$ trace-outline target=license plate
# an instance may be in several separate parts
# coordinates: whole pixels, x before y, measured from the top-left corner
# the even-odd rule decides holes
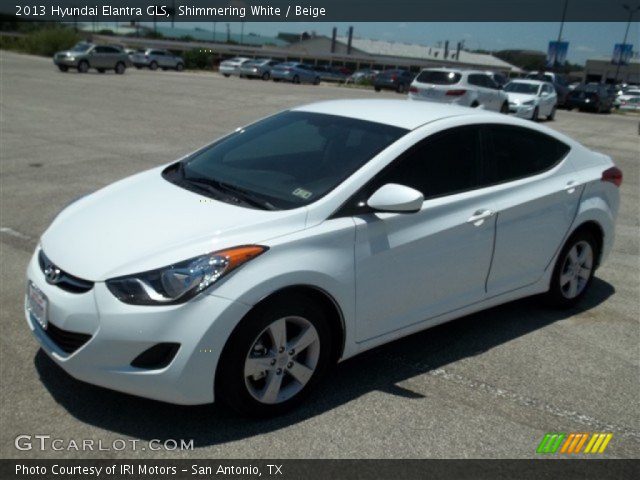
[[[433,89],[425,89],[421,91],[421,96],[431,98],[436,96],[437,95],[437,91]]]
[[[48,307],[48,299],[42,291],[31,282],[28,283],[27,307],[32,317],[42,328],[46,330],[48,323],[47,315]]]

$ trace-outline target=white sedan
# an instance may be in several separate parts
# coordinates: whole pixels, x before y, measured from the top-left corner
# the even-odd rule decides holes
[[[570,307],[587,295],[594,273],[612,248],[622,174],[608,158],[549,128],[504,115],[454,106],[390,100],[349,100],[318,103],[288,110],[246,126],[177,161],[123,179],[67,206],[44,232],[27,269],[26,322],[44,351],[62,368],[78,379],[123,392],[179,404],[201,404],[221,399],[245,414],[270,415],[289,410],[318,385],[329,365],[398,338],[467,314],[542,292],[557,307]]]
[[[549,120],[554,120],[557,104],[557,95],[553,85],[551,83],[537,80],[513,80],[504,87],[504,91],[508,94],[509,108],[509,112],[517,116],[537,121],[542,115]]]

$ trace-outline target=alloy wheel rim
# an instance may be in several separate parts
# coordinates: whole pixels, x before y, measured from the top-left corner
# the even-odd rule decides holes
[[[245,384],[249,393],[255,400],[265,404],[277,404],[287,401],[299,393],[308,383],[317,367],[320,351],[320,339],[317,331],[313,324],[303,317],[295,316],[289,316],[278,319],[265,328],[255,339],[245,359],[244,372]]]
[[[561,291],[563,296],[568,299],[573,299],[580,295],[584,290],[590,278],[593,267],[593,251],[591,245],[585,241],[580,241],[573,245],[569,251],[565,259],[559,281]]]

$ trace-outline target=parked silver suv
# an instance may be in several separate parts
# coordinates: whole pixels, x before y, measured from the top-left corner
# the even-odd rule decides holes
[[[125,52],[120,48],[116,46],[104,45],[98,45],[83,42],[76,44],[71,50],[58,52],[53,57],[54,64],[58,66],[61,71],[66,72],[71,68],[75,68],[79,73],[86,73],[91,68],[95,68],[98,72],[103,73],[107,70],[113,70],[118,74],[123,74],[127,67],[131,65],[129,58]]]
[[[139,69],[145,67],[154,70],[161,68],[164,70],[173,69],[180,71],[184,70],[184,62],[183,58],[166,50],[156,49],[146,49],[134,53],[131,57],[134,66]]]

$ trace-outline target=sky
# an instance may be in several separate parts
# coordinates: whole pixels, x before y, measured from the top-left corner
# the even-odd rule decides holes
[[[399,23],[367,22],[336,23],[322,22],[273,22],[269,23],[247,22],[244,25],[244,34],[253,33],[274,36],[279,32],[292,32],[311,31],[330,36],[333,25],[337,27],[339,35],[346,36],[349,24],[354,26],[354,35],[365,38],[422,44],[436,47],[437,42],[448,40],[453,45],[464,39],[466,49],[500,50],[505,49],[528,49],[546,52],[549,40],[557,40],[560,26],[560,22],[524,22],[504,23],[482,22]],[[568,62],[583,64],[587,58],[610,57],[615,43],[621,43],[625,32],[626,24],[614,22],[580,23],[567,22],[564,26],[562,39],[569,42]],[[639,22],[633,22],[630,27],[627,42],[634,44],[634,52],[638,52],[639,43]],[[212,31],[212,22],[181,22],[175,25],[183,28],[198,27]],[[230,23],[232,33],[240,33],[241,23]],[[218,22],[217,31],[224,31],[223,22]]]

